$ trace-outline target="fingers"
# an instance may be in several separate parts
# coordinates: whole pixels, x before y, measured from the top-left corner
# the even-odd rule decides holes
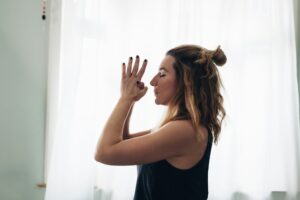
[[[122,79],[125,79],[126,77],[126,68],[125,63],[122,63]]]
[[[137,79],[140,81],[142,78],[146,68],[148,60],[147,62],[147,59],[145,59],[143,63],[141,68],[137,74]]]
[[[144,89],[144,83],[139,81],[137,81],[137,85],[139,89]]]
[[[136,59],[133,67],[132,69],[132,64],[133,60],[131,56],[128,61],[127,70],[125,64],[124,65],[125,69],[122,69],[122,77],[124,77],[124,73],[127,78],[130,78],[131,76],[136,77],[139,82],[142,78],[146,68],[147,64],[147,59],[145,59],[139,71],[139,65],[140,59],[138,55],[137,54]]]
[[[137,101],[141,99],[146,93],[148,89],[149,88],[145,87],[139,91],[138,95],[135,100]]]
[[[136,76],[137,72],[138,72],[139,64],[139,57],[137,54],[136,58],[132,72],[132,76]]]
[[[131,75],[132,61],[133,60],[131,56],[128,61],[127,70],[127,77],[128,79]]]
[[[143,87],[145,88],[141,89],[140,94],[141,92],[141,96],[144,96],[146,93],[148,89],[147,87]]]

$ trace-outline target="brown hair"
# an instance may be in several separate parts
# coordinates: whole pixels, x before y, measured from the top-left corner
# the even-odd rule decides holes
[[[163,125],[172,120],[190,119],[197,133],[196,136],[199,142],[203,137],[199,131],[201,123],[210,130],[212,131],[214,139],[214,143],[217,144],[222,122],[226,114],[223,104],[223,97],[220,92],[220,85],[224,88],[216,65],[221,66],[225,64],[227,60],[226,56],[219,46],[216,50],[211,51],[196,45],[182,45],[169,50],[166,54],[174,57],[176,62],[172,63],[176,73],[176,78],[178,82],[178,87],[176,92],[169,104],[166,116],[161,125]]]

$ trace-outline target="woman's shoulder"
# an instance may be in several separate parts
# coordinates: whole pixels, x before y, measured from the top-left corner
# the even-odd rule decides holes
[[[183,145],[181,146],[182,148],[181,155],[169,159],[169,163],[170,162],[174,164],[174,162],[178,164],[182,162],[186,164],[191,163],[198,162],[200,157],[202,157],[203,154],[206,148],[208,136],[208,131],[204,125],[199,125],[200,132],[203,136],[201,141],[200,142],[197,138],[197,133],[191,121],[192,120],[174,120],[166,124],[166,126],[173,126],[172,130],[169,134],[173,134],[174,140],[178,140],[182,141]]]
[[[191,120],[185,119],[177,119],[179,120],[174,120],[169,122],[169,123],[173,123],[174,126],[176,126],[184,128],[192,128],[193,130],[193,126]]]
[[[160,128],[165,129],[165,128],[167,129],[174,134],[184,134],[185,136],[186,137],[191,136],[189,137],[194,137],[196,132],[193,126],[191,121],[189,120],[175,120],[168,122]]]
[[[189,119],[179,119],[181,120],[176,120],[169,122],[172,123],[177,124],[175,125],[183,128],[188,128],[193,131],[195,131],[195,129],[193,125],[191,120]],[[199,125],[200,127],[204,127],[203,125]]]
[[[185,120],[177,120],[171,121],[165,124],[165,126],[169,126],[172,127],[173,130],[175,130],[175,132],[184,134],[187,138],[188,136],[192,139],[195,139],[196,137],[197,132],[191,121],[192,120],[188,120],[184,119]],[[205,125],[201,124],[200,123],[199,128],[200,134],[203,134],[205,139],[208,135],[210,131],[209,130]]]

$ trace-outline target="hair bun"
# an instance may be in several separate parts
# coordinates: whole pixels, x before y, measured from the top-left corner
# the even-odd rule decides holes
[[[212,59],[215,64],[219,66],[221,66],[225,64],[227,60],[227,58],[223,51],[220,47],[220,44],[214,52],[213,50],[213,54]]]

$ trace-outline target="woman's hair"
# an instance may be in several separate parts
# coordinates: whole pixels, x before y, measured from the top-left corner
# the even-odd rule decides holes
[[[220,92],[220,85],[224,88],[216,65],[221,66],[225,64],[227,60],[226,56],[219,46],[216,50],[211,51],[196,45],[182,45],[169,50],[166,54],[175,58],[175,62],[173,64],[176,74],[178,85],[176,92],[169,104],[166,116],[161,125],[163,125],[170,121],[174,120],[187,119],[191,120],[193,126],[197,132],[196,137],[199,142],[204,137],[200,132],[200,123],[212,131],[214,139],[214,143],[217,144],[221,129],[221,125],[226,113],[223,104],[223,97]]]

